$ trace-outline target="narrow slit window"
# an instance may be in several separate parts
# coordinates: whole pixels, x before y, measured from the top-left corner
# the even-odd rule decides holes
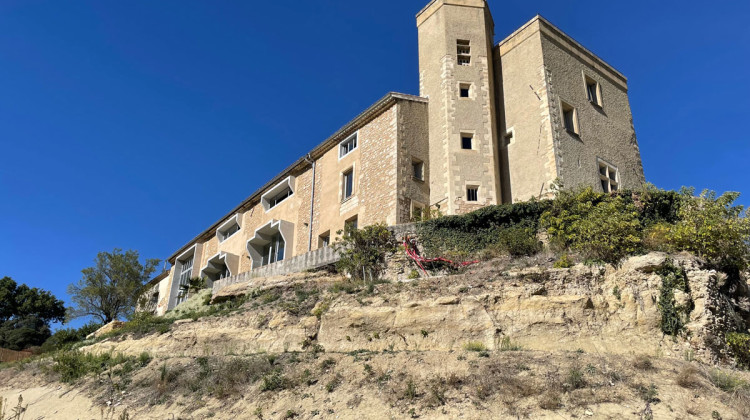
[[[563,102],[562,105],[563,123],[566,130],[571,133],[578,135],[579,133],[577,117],[577,112],[575,108],[568,104]]]
[[[347,200],[353,195],[354,173],[353,168],[343,173],[343,190],[342,192],[343,200]]]
[[[478,189],[480,189],[476,186],[471,186],[467,187],[467,201],[474,202],[478,201]]]
[[[586,76],[585,80],[586,86],[586,90],[588,101],[593,104],[600,107],[602,106],[601,95],[601,88],[600,84],[596,81]]]

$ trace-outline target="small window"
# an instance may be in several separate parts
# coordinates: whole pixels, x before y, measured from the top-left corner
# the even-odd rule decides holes
[[[414,160],[412,162],[413,174],[413,178],[417,180],[423,181],[424,179],[424,164],[422,161]]]
[[[238,224],[234,223],[225,229],[219,231],[219,235],[220,243],[224,241],[235,234],[236,233],[240,231],[240,227]]]
[[[561,105],[563,116],[563,121],[565,129],[569,132],[577,135],[579,134],[577,116],[577,112],[575,108],[564,102],[563,101]]]
[[[459,84],[459,96],[462,98],[469,98],[470,94],[471,84],[466,83],[463,83]]]
[[[352,168],[343,173],[343,187],[342,194],[343,200],[347,200],[353,195],[354,173],[353,168]]]
[[[339,148],[340,152],[339,153],[339,158],[343,157],[351,152],[357,148],[358,134],[356,133],[345,140],[340,143]]]
[[[606,162],[598,158],[599,177],[603,192],[608,193],[614,192],[618,191],[619,187],[619,175],[617,167]]]
[[[416,222],[422,221],[427,219],[427,215],[424,206],[421,204],[416,202],[412,202],[411,221]]]
[[[601,88],[600,84],[596,81],[588,77],[585,78],[586,86],[586,91],[588,100],[593,104],[600,107],[602,106],[601,95]]]
[[[476,186],[470,186],[468,187],[467,188],[467,201],[474,202],[478,201],[478,187]]]
[[[326,231],[325,233],[320,235],[319,238],[318,248],[322,248],[330,246],[330,231]]]
[[[471,52],[470,41],[466,40],[457,40],[457,61],[459,65],[464,65],[468,66],[471,62]]]
[[[461,148],[467,150],[473,149],[473,135],[468,133],[464,133],[462,134],[461,135]]]
[[[355,216],[345,221],[344,231],[345,233],[349,232],[353,230],[357,230],[358,228],[358,218],[359,217]]]

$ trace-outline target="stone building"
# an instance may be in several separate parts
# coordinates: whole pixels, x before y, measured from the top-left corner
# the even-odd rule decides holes
[[[186,299],[185,286],[189,278],[204,277],[211,283],[222,284],[234,280],[299,270],[331,262],[335,258],[328,245],[345,225],[362,226],[380,222],[392,225],[408,222],[429,208],[439,208],[443,214],[461,214],[489,205],[548,196],[556,179],[566,186],[589,185],[606,192],[642,186],[644,177],[627,94],[626,77],[538,15],[499,43],[494,43],[494,23],[486,0],[433,0],[417,14],[419,53],[419,96],[389,93],[266,184],[168,258],[172,267],[150,282],[147,300],[161,314]]]

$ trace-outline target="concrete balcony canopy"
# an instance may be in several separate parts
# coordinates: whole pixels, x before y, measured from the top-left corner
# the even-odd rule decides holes
[[[261,196],[261,202],[266,212],[267,212],[283,200],[294,194],[294,184],[295,176],[289,176],[271,188]],[[283,198],[279,199],[277,198],[281,195]]]
[[[216,235],[220,243],[227,239],[235,233],[241,229],[241,219],[237,213],[222,224],[216,229]]]
[[[275,261],[264,261],[264,252],[278,233],[283,241],[283,249],[281,258],[275,259],[279,261],[283,260],[288,249],[293,249],[294,227],[293,223],[283,220],[272,219],[271,221],[255,230],[254,236],[247,241],[246,247],[249,255],[252,260],[252,268],[254,269]]]
[[[201,269],[200,273],[201,277],[204,277],[212,281],[218,280],[220,275],[225,271],[225,269],[229,271],[229,276],[238,274],[239,268],[239,256],[237,255],[225,252],[220,252],[210,258],[209,258],[205,266]]]

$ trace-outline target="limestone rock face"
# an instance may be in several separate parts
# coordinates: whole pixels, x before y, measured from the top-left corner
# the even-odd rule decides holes
[[[577,265],[569,269],[537,267],[509,269],[496,268],[490,263],[475,267],[461,274],[420,280],[416,282],[375,285],[372,293],[364,295],[330,291],[329,286],[342,278],[276,278],[264,284],[259,279],[249,283],[230,286],[216,295],[227,298],[265,289],[276,289],[275,293],[287,294],[289,300],[270,303],[251,297],[240,312],[227,317],[209,317],[174,326],[164,335],[155,334],[136,340],[102,342],[90,347],[96,351],[113,350],[136,354],[145,351],[167,355],[205,355],[235,353],[301,351],[316,343],[328,352],[350,352],[360,350],[454,351],[463,349],[467,343],[481,342],[488,349],[496,349],[505,338],[529,350],[579,350],[620,354],[659,354],[680,356],[689,349],[698,358],[711,362],[723,357],[723,331],[739,322],[734,315],[742,301],[729,299],[719,290],[722,279],[716,272],[703,269],[700,260],[685,254],[669,256],[661,252],[629,258],[619,268]],[[686,340],[674,340],[661,332],[658,299],[662,281],[657,272],[668,259],[685,269],[690,289],[688,293],[675,293],[677,305],[693,306],[686,328]],[[293,312],[295,288],[303,284],[316,286],[318,303],[307,313]]]
[[[103,326],[94,332],[88,335],[87,339],[93,338],[97,338],[105,334],[110,332],[121,328],[125,323],[121,321],[115,320]]]

